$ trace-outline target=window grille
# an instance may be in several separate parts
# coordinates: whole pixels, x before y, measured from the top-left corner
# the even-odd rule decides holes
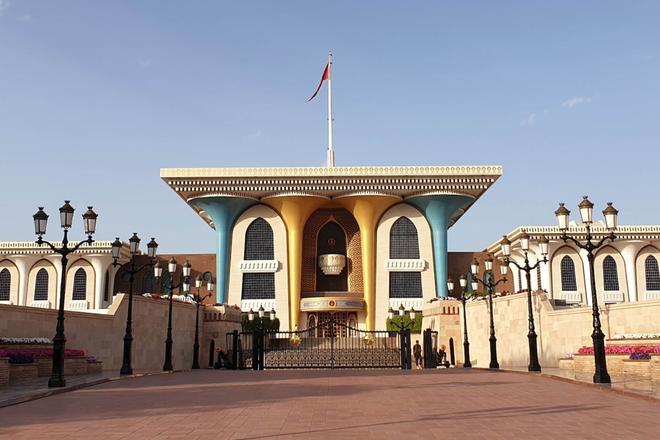
[[[271,226],[262,218],[257,218],[247,227],[245,238],[245,245],[244,260],[274,260],[273,232]]]
[[[542,279],[541,270],[540,266],[536,268],[537,284],[537,289],[539,290],[543,290],[542,285]]]
[[[11,275],[8,269],[4,268],[0,273],[0,301],[9,301],[10,299]]]
[[[645,271],[646,291],[655,291],[660,290],[660,273],[657,259],[651,255],[646,258],[645,263]]]
[[[155,278],[154,274],[152,270],[148,270],[143,274],[142,281],[142,293],[154,293]]]
[[[35,285],[34,298],[35,301],[44,301],[48,300],[48,290],[49,276],[47,270],[41,267],[37,273],[35,281]]]
[[[86,291],[87,277],[86,272],[83,268],[79,268],[74,275],[74,279],[72,295],[72,300],[86,300]]]
[[[390,230],[390,259],[419,259],[418,233],[412,221],[406,217],[401,217],[395,221]]]
[[[562,258],[560,266],[561,272],[561,279],[562,291],[577,291],[577,283],[576,279],[575,266],[573,261],[570,256],[567,255]]]
[[[493,283],[495,282],[494,276],[492,272],[485,272],[484,275],[484,280],[486,284]],[[488,290],[484,286],[480,284],[480,288],[483,288],[484,290]]]
[[[522,272],[521,270],[517,270],[518,288],[518,292],[522,292],[523,291],[522,276]],[[470,285],[469,283],[468,285]]]
[[[465,273],[467,285],[467,292],[474,292],[474,290],[472,287],[472,283],[474,280],[473,274],[472,274],[471,270],[469,270],[465,272]]]
[[[242,290],[242,300],[268,299],[275,299],[275,292],[274,273],[243,273]]]
[[[172,278],[169,272],[170,271],[164,270],[161,277],[161,281],[160,286],[161,294],[168,294],[169,296],[170,289],[172,285]]]
[[[422,298],[421,272],[389,272],[390,282],[389,288],[390,292],[390,298]]]
[[[614,259],[611,255],[607,255],[603,261],[603,271],[604,291],[618,291],[619,289],[617,267],[616,263]]]

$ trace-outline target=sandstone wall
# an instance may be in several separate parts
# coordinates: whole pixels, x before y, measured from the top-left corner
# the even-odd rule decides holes
[[[592,322],[591,307],[561,308],[555,309],[543,293],[533,295],[533,306],[538,342],[539,359],[542,367],[558,367],[558,359],[584,345],[591,345]],[[494,317],[498,348],[499,363],[502,367],[513,366],[520,367],[528,365],[528,342],[527,297],[524,293],[494,299]],[[602,329],[607,337],[625,333],[660,333],[660,300],[607,305],[601,308]],[[487,301],[480,301],[467,304],[467,316],[472,365],[479,367],[487,367],[489,360],[489,321]]]
[[[102,361],[104,370],[117,370],[121,367],[128,301],[125,295],[119,293],[106,314],[65,311],[65,334],[68,348],[82,349]],[[132,364],[134,371],[158,371],[162,369],[164,358],[168,308],[167,301],[154,300],[135,295],[133,306],[133,355]],[[0,304],[0,336],[15,337],[43,337],[52,338],[55,333],[57,310]],[[173,365],[175,369],[187,369],[191,368],[195,326],[195,306],[185,303],[173,302]],[[210,335],[204,335],[203,317],[204,313],[200,309],[200,364],[204,366],[208,365],[209,349],[205,342],[210,343]],[[241,326],[236,321],[216,325],[217,338],[225,339],[220,330],[230,331]]]

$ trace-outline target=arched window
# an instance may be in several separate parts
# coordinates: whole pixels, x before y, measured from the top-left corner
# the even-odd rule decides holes
[[[608,254],[603,261],[603,273],[604,291],[619,291],[619,286],[617,268],[616,262],[612,256]]]
[[[74,275],[74,279],[72,295],[72,300],[76,301],[85,300],[86,298],[87,276],[86,271],[82,268],[78,268]]]
[[[10,299],[11,275],[8,269],[4,268],[0,273],[0,301],[9,301]]]
[[[577,285],[575,269],[575,265],[571,257],[566,254],[562,259],[560,264],[561,274],[561,281],[562,291],[577,291]]]
[[[467,284],[467,292],[473,292],[474,290],[472,287],[472,282],[474,281],[474,277],[471,272],[471,270],[467,270],[465,273],[466,280]]]
[[[419,259],[419,254],[418,236],[416,228],[410,219],[406,217],[401,217],[395,221],[390,230],[390,259]],[[389,272],[390,282],[390,298],[423,298],[421,276],[421,272]]]
[[[48,300],[48,290],[49,276],[47,271],[45,268],[41,268],[37,273],[35,281],[34,300],[37,301],[44,301]]]
[[[147,270],[144,274],[142,278],[142,293],[154,293],[155,278],[154,273],[152,270]]]
[[[169,294],[169,290],[172,284],[172,278],[169,272],[170,271],[164,270],[162,273],[160,285],[161,294]]]
[[[245,236],[245,243],[244,260],[274,260],[273,230],[270,225],[262,218],[257,218],[248,226]],[[251,299],[275,299],[275,290],[274,273],[243,273],[242,286],[242,299],[246,300]]]
[[[655,291],[660,290],[660,273],[657,259],[654,256],[650,255],[645,259],[645,271],[646,291]]]
[[[401,217],[395,221],[390,230],[390,259],[419,259],[418,233],[412,221],[406,217]]]
[[[273,231],[270,225],[262,218],[257,218],[248,226],[245,237],[245,245],[244,260],[273,260],[274,258]]]

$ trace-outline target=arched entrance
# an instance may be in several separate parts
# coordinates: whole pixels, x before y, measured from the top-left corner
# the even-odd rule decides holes
[[[303,234],[302,265],[301,283],[302,291],[302,298],[323,297],[325,292],[340,292],[344,295],[359,297],[363,296],[361,241],[359,227],[352,214],[342,208],[322,208],[315,211],[308,220],[305,226]],[[343,269],[336,275],[325,275],[319,267],[319,255],[342,255],[345,259]]]
[[[322,292],[344,292],[348,290],[347,274],[348,272],[347,262],[346,235],[343,229],[335,221],[330,221],[323,226],[317,237],[317,257],[319,260],[316,270],[316,281],[317,291]],[[325,271],[321,264],[323,256],[343,256],[343,266],[338,274]]]

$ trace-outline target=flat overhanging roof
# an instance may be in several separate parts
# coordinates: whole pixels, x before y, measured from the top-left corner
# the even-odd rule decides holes
[[[272,197],[298,195],[308,195],[333,199],[350,196],[382,195],[400,198],[402,202],[411,197],[427,195],[450,195],[465,196],[472,200],[454,214],[449,224],[455,223],[463,214],[502,174],[502,167],[495,165],[477,166],[373,166],[228,168],[163,168],[159,175],[211,228],[214,224],[208,214],[190,202],[196,199],[211,197],[240,197],[260,201]]]

